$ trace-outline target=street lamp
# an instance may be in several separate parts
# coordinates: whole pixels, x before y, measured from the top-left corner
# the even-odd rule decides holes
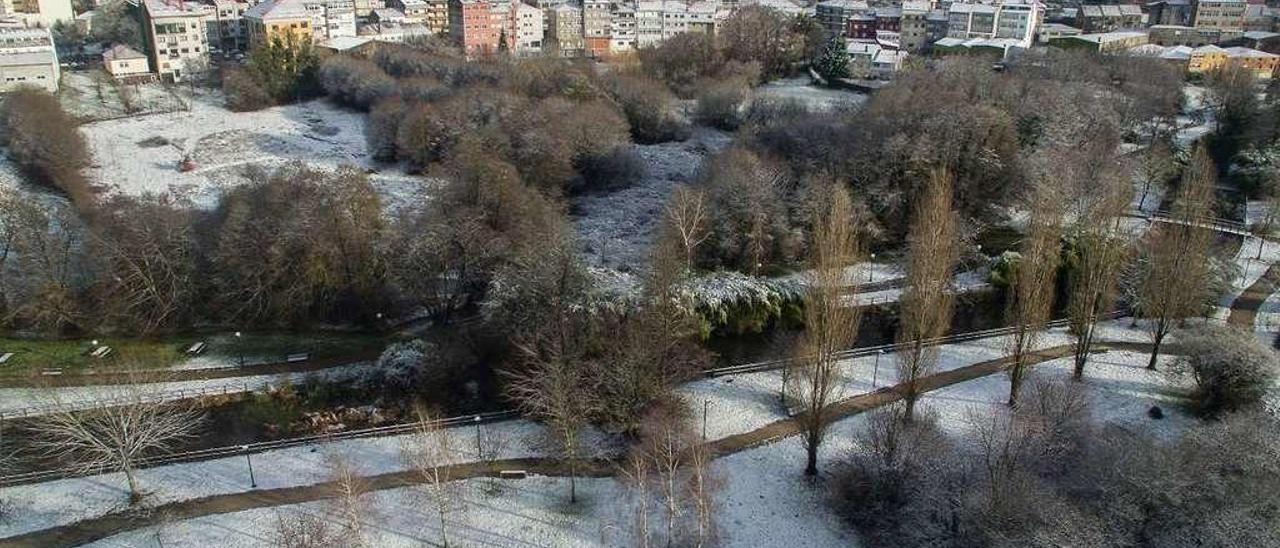
[[[239,366],[243,368],[245,364],[243,349],[240,344],[240,340],[243,334],[239,331],[237,331],[233,334],[236,338],[236,345],[237,349]]]
[[[251,488],[256,488],[256,480],[249,451],[249,445],[242,445],[241,448],[244,453],[248,467],[249,474],[251,482]]]
[[[876,253],[869,253],[870,261],[868,264],[867,282],[870,283],[873,281],[874,261],[876,257]]]
[[[705,442],[707,438],[707,420],[709,403],[710,403],[709,399],[704,399],[703,415],[702,428],[702,438]]]
[[[475,425],[476,441],[478,460],[483,460],[484,458],[481,439],[481,416],[475,416],[473,421]]]
[[[873,388],[875,388],[877,383],[878,373],[878,367],[881,356],[884,354],[884,349],[879,349],[876,351],[873,372]]]

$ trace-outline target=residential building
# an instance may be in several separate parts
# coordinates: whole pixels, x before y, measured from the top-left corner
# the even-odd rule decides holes
[[[568,4],[562,4],[547,10],[549,32],[546,38],[548,52],[565,57],[574,57],[582,55],[585,50],[585,42],[582,32],[582,9]]]
[[[636,22],[636,9],[630,6],[615,4],[610,24],[610,53],[615,54],[628,52],[635,49],[637,41]]]
[[[406,22],[410,24],[421,24],[426,26],[433,35],[448,32],[448,0],[386,0],[387,7],[399,10],[405,15]]]
[[[1083,35],[1081,29],[1062,24],[1054,23],[1046,23],[1041,25],[1037,33],[1037,41],[1041,43],[1047,43],[1056,38]]]
[[[266,0],[253,6],[243,14],[249,33],[249,47],[258,47],[278,39],[283,40],[290,35],[301,42],[312,42],[315,29],[312,11],[300,0]]]
[[[509,50],[519,56],[536,55],[542,51],[544,32],[543,12],[538,8],[523,2],[517,2],[513,5],[511,30],[507,32],[509,43]]]
[[[815,14],[818,21],[831,35],[844,36],[848,25],[849,18],[870,10],[867,2],[863,0],[825,0],[817,4],[815,8]]]
[[[0,26],[0,92],[9,92],[21,86],[33,86],[52,92],[57,92],[60,76],[60,68],[51,33],[49,28],[29,28],[22,24],[13,23]]]
[[[875,56],[872,61],[871,74],[872,79],[886,80],[891,79],[902,69],[909,54],[905,51],[886,48],[882,48]]]
[[[1193,27],[1239,31],[1244,31],[1244,16],[1247,3],[1243,0],[1197,0],[1195,4],[1194,22]]]
[[[875,43],[852,40],[846,41],[846,49],[849,56],[849,63],[848,65],[849,73],[852,78],[863,79],[870,78],[872,73],[873,62],[876,56],[883,48]]]
[[[142,5],[144,39],[146,43],[152,71],[164,80],[178,82],[209,69],[208,59],[207,20],[209,14],[203,5],[195,3],[186,3],[179,0],[143,0]]]
[[[583,0],[583,35],[587,54],[593,57],[600,57],[608,54],[611,48],[612,9],[613,3],[609,0]]]
[[[103,52],[102,56],[104,69],[117,80],[127,80],[151,77],[149,63],[146,55],[123,44],[117,44]]]
[[[1275,27],[1275,15],[1273,8],[1260,4],[1247,4],[1244,13],[1242,27],[1245,32],[1253,31],[1271,32]]]
[[[211,47],[215,47],[227,52],[234,51],[247,50],[249,46],[248,41],[249,37],[248,22],[244,16],[250,7],[249,2],[238,0],[213,0],[208,9],[207,26],[207,39]]]
[[[29,27],[52,27],[57,23],[62,22],[70,24],[75,22],[75,16],[71,0],[4,0],[5,14],[17,16]]]
[[[1190,26],[1194,18],[1194,7],[1190,0],[1158,0],[1146,4],[1148,25],[1163,25]]]
[[[923,51],[928,44],[927,19],[929,11],[929,3],[924,0],[908,0],[902,3],[899,36],[899,41],[901,48],[908,51],[917,52]]]
[[[1006,0],[995,4],[988,4],[973,2],[958,2],[951,4],[949,11],[947,37],[963,39],[985,38],[1014,40],[1020,48],[1028,48],[1034,41],[1035,33],[1043,17],[1043,6],[1036,0]]]
[[[1191,73],[1203,73],[1213,71],[1225,65],[1228,58],[1227,52],[1223,49],[1211,44],[1195,48],[1191,51],[1187,70]]]
[[[426,26],[421,24],[410,24],[402,22],[391,22],[391,18],[386,18],[382,22],[370,19],[368,23],[357,26],[357,37],[367,38],[379,42],[402,43],[411,38],[427,36],[430,32]]]
[[[663,40],[663,20],[664,2],[660,0],[638,0],[635,7],[636,35],[635,47],[640,48],[656,45]]]
[[[1264,79],[1271,79],[1280,65],[1280,55],[1243,47],[1229,47],[1224,49],[1228,56],[1228,64],[1239,65],[1254,73],[1257,78]]]
[[[1059,37],[1048,41],[1051,46],[1067,49],[1083,49],[1099,53],[1118,53],[1148,43],[1148,33],[1139,31],[1114,31],[1116,32],[1085,34]]]
[[[385,0],[353,0],[352,2],[355,16],[358,18],[364,18],[372,15],[374,10],[386,8]]]
[[[1244,35],[1239,32],[1224,34],[1222,30],[1218,29],[1173,25],[1155,25],[1147,29],[1150,42],[1162,46],[1189,46],[1193,48],[1209,44],[1215,44],[1221,41]]]
[[[1117,4],[1115,5],[1084,5],[1080,6],[1077,13],[1076,24],[1085,34],[1104,33],[1125,29],[1138,29],[1144,27],[1145,18],[1139,6],[1132,4]]]
[[[454,41],[461,46],[468,58],[498,52],[501,27],[494,24],[491,14],[490,3],[484,0],[450,0],[449,10],[450,34]]]

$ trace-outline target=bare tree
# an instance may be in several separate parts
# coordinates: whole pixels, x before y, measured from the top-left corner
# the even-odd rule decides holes
[[[1100,315],[1106,313],[1114,302],[1121,272],[1129,249],[1128,240],[1119,230],[1120,219],[1131,198],[1132,190],[1129,183],[1121,176],[1088,178],[1091,186],[1076,200],[1078,217],[1071,229],[1073,245],[1069,254],[1070,268],[1067,309],[1072,334],[1075,338],[1074,355],[1074,379],[1081,380],[1093,343],[1095,331]]]
[[[1044,184],[1036,190],[1032,199],[1029,228],[1021,247],[1021,256],[1011,280],[1006,315],[1013,330],[1009,340],[1010,366],[1010,385],[1009,406],[1015,406],[1024,376],[1037,342],[1051,316],[1057,271],[1060,260],[1062,211],[1059,197]]]
[[[687,457],[689,472],[687,483],[688,494],[694,507],[697,521],[695,546],[699,548],[714,544],[718,534],[715,520],[716,508],[716,493],[720,486],[721,482],[711,469],[712,456],[706,444],[694,444],[688,451]]]
[[[953,307],[953,296],[950,289],[955,264],[958,258],[957,215],[952,206],[952,192],[950,174],[937,169],[932,173],[924,194],[916,205],[908,240],[909,246],[905,286],[901,297],[897,342],[902,348],[897,355],[899,382],[903,384],[905,405],[904,419],[911,422],[919,392],[916,381],[932,372],[936,366],[939,349],[927,341],[944,335],[949,328]]]
[[[1138,303],[1137,316],[1147,320],[1154,347],[1147,368],[1155,370],[1163,341],[1176,322],[1199,314],[1204,310],[1205,294],[1209,289],[1212,275],[1209,253],[1214,231],[1196,225],[1208,221],[1214,210],[1214,188],[1216,180],[1216,168],[1204,147],[1198,147],[1183,175],[1172,211],[1172,221],[1153,226],[1146,243],[1145,260],[1141,263],[1145,268],[1137,286]]]
[[[329,477],[330,493],[329,501],[333,512],[338,516],[338,525],[341,529],[339,535],[346,545],[361,548],[371,545],[366,538],[365,522],[372,510],[365,496],[369,490],[368,482],[361,474],[358,466],[347,453],[331,452],[325,455],[325,466]]]
[[[180,442],[195,436],[202,424],[203,415],[190,401],[165,401],[145,388],[145,384],[121,385],[109,403],[102,407],[80,410],[70,402],[59,399],[51,401],[52,412],[38,417],[32,424],[33,433],[32,444],[40,453],[49,458],[70,463],[79,471],[86,473],[114,470],[122,472],[126,477],[131,503],[137,503],[144,495],[136,477],[136,469],[146,457],[172,449]]]
[[[814,221],[809,276],[805,298],[805,330],[796,347],[796,358],[789,366],[788,380],[793,401],[798,403],[801,413],[795,418],[800,424],[807,453],[806,475],[817,475],[817,456],[828,426],[828,405],[836,396],[839,386],[839,352],[846,349],[855,341],[861,318],[861,308],[846,305],[843,298],[844,271],[859,260],[860,243],[856,228],[851,197],[844,188],[833,184],[823,189]]]
[[[96,219],[92,242],[96,257],[103,272],[104,298],[108,309],[115,311],[122,319],[145,335],[184,319],[190,314],[196,291],[196,259],[197,251],[189,204],[173,201],[169,197],[148,197],[139,198],[114,198]]]
[[[281,548],[340,548],[342,544],[330,527],[329,523],[324,517],[301,511],[293,512],[288,515],[282,512],[277,511],[275,529],[272,540],[272,545]]]
[[[1138,207],[1143,210],[1147,198],[1153,187],[1162,189],[1176,168],[1172,152],[1167,142],[1162,139],[1155,139],[1142,154],[1139,165],[1139,174],[1143,183],[1143,187]]]
[[[632,526],[635,541],[633,545],[643,548],[649,548],[651,539],[650,528],[650,507],[649,476],[650,464],[642,453],[634,450],[627,458],[621,470],[621,474],[631,491],[635,514]]]
[[[450,545],[448,534],[447,513],[457,507],[457,484],[452,481],[452,470],[457,461],[449,432],[439,424],[438,417],[428,410],[420,407],[416,410],[417,420],[412,434],[404,439],[401,449],[402,457],[408,466],[421,477],[423,487],[431,499],[439,520],[441,542],[446,548]]]
[[[665,207],[666,219],[670,228],[678,240],[684,255],[686,269],[692,269],[697,247],[711,235],[708,228],[709,214],[703,192],[682,185],[677,187]]]

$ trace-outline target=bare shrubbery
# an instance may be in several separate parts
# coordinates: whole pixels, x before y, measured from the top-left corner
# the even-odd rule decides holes
[[[1176,373],[1190,375],[1196,385],[1194,397],[1198,410],[1206,416],[1255,408],[1274,387],[1280,375],[1280,363],[1274,351],[1259,341],[1253,333],[1233,328],[1207,325],[1184,333],[1179,339],[1181,354],[1176,367]]]
[[[757,273],[766,266],[793,264],[803,251],[801,233],[793,228],[806,215],[792,211],[798,199],[791,190],[792,181],[785,167],[761,158],[746,150],[733,148],[711,159],[703,168],[702,178],[711,215],[709,225],[710,237],[698,254],[700,265],[708,267],[722,266],[749,273]]]
[[[86,143],[79,131],[79,121],[65,112],[57,98],[50,93],[33,88],[21,88],[6,95],[0,114],[0,123],[4,124],[0,135],[9,155],[16,164],[40,183],[57,189],[68,195],[79,207],[89,207],[93,198],[91,189],[81,170],[89,165],[90,158]]]
[[[710,457],[705,446],[701,445],[692,427],[686,404],[675,399],[666,405],[653,408],[644,416],[637,441],[632,447],[620,471],[632,494],[632,530],[634,546],[713,546],[719,534],[716,516],[718,510],[715,495],[721,481],[710,469]]]
[[[657,143],[682,140],[688,137],[689,133],[688,125],[677,110],[676,97],[659,81],[640,75],[614,75],[606,80],[605,85],[611,96],[619,105],[629,124],[632,137],[639,143]]]
[[[396,80],[387,74],[371,60],[344,55],[333,55],[322,62],[319,67],[319,82],[326,93],[344,103],[363,110],[367,110],[378,101],[396,94],[398,90]]]
[[[973,410],[966,435],[974,444],[953,446],[936,427],[928,411],[909,424],[895,408],[875,412],[840,474],[834,493],[838,504],[857,528],[875,544],[909,547],[938,546],[972,547],[1005,546],[1271,546],[1280,541],[1280,530],[1273,526],[1280,517],[1280,445],[1276,418],[1256,413],[1228,414],[1219,422],[1199,424],[1177,441],[1163,441],[1116,426],[1102,426],[1092,422],[1084,394],[1075,383],[1041,381],[1032,385],[1017,408]]]

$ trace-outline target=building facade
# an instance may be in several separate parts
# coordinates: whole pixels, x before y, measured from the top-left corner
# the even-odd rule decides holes
[[[60,77],[60,68],[50,28],[28,28],[23,24],[13,23],[0,25],[0,92],[8,92],[23,86],[37,87],[53,93],[57,91]]]
[[[182,2],[178,0],[144,0],[142,4],[143,30],[152,71],[164,80],[176,82],[183,81],[209,69],[209,60],[207,28],[208,13],[201,4]]]

